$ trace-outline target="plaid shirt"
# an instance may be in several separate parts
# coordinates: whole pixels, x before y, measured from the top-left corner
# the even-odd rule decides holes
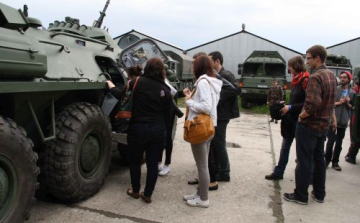
[[[326,132],[330,125],[330,121],[334,110],[334,106],[336,91],[336,80],[335,75],[331,71],[327,69],[325,65],[322,65],[314,71],[314,72],[309,78],[306,90],[306,97],[303,108],[310,116],[304,119],[300,119],[300,122],[310,127],[316,131],[322,132]]]

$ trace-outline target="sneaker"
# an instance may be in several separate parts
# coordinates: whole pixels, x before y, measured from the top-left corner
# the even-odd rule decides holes
[[[349,156],[347,156],[346,158],[345,156],[345,161],[351,164],[354,164],[355,166],[356,162],[355,159],[354,159]]]
[[[163,166],[162,164],[158,164],[158,172],[160,172],[162,170]]]
[[[314,191],[311,191],[311,195],[315,200],[316,202],[320,203],[324,203],[324,199],[319,199],[315,197]]]
[[[270,175],[266,175],[265,178],[267,180],[279,180],[283,179],[283,176],[277,176],[276,174],[272,173]]]
[[[196,207],[208,208],[209,206],[209,199],[205,201],[201,200],[200,197],[196,197],[198,198],[195,198],[191,200],[187,200],[187,205],[191,206]]]
[[[296,198],[294,193],[284,193],[283,197],[286,201],[293,202],[304,205],[307,205],[308,202],[301,201]]]
[[[170,171],[170,167],[165,165],[166,166],[163,166],[161,171],[159,173],[160,176],[164,176],[168,174]]]
[[[341,171],[343,169],[337,164],[339,163],[333,163],[332,166],[332,168],[338,171]]]
[[[186,201],[195,199],[196,198],[200,198],[199,194],[198,196],[197,193],[195,193],[193,194],[184,196],[183,199],[184,200]]]

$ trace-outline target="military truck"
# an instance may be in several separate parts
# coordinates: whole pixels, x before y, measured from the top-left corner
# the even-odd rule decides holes
[[[350,60],[345,57],[347,56],[332,54],[328,54],[325,63],[328,69],[330,69],[335,75],[337,79],[338,83],[340,83],[339,80],[340,82],[339,76],[340,78],[340,73],[343,71],[350,71],[348,72],[352,73],[352,66]]]
[[[106,80],[111,80],[116,84],[123,84],[127,82],[126,74],[122,71],[132,65],[139,63],[144,65],[150,57],[159,57],[166,63],[166,56],[153,41],[144,39],[133,44],[121,51],[106,30],[100,28],[109,0],[99,18],[92,26],[80,25],[78,20],[69,18],[65,21],[52,23],[47,30],[42,28],[41,20],[27,17],[27,11],[17,10],[0,2],[0,222],[20,222],[28,217],[28,209],[40,184],[40,191],[64,202],[74,202],[85,199],[97,192],[103,183],[109,169],[113,134],[111,114],[115,108],[113,103],[108,103]]]
[[[241,100],[241,106],[244,108],[249,108],[251,104],[262,104],[266,103],[267,99],[268,91],[271,86],[273,81],[275,78],[285,91],[287,90],[286,71],[286,62],[277,51],[254,51],[243,63],[238,65],[238,72],[241,76],[239,81],[239,85],[242,89]]]
[[[194,88],[193,87],[193,81],[194,77],[192,69],[192,63],[193,59],[190,57],[184,54],[179,54],[173,51],[165,50],[164,49],[164,53],[168,56],[168,61],[167,63],[170,69],[174,72],[175,76],[175,77],[172,81],[176,83],[176,88],[178,89],[179,95],[183,95],[183,89],[187,87],[190,89]]]

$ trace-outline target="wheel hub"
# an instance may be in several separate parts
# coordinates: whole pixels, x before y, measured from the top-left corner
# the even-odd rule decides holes
[[[9,180],[7,175],[5,171],[0,167],[0,210],[3,207],[4,203],[6,200],[8,196],[9,192]]]
[[[92,175],[98,165],[100,158],[101,144],[97,137],[90,135],[88,135],[85,139],[81,150],[80,159],[80,166],[81,170],[80,170],[85,177],[88,177]]]

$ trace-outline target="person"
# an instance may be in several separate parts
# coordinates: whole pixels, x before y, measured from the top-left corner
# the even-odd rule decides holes
[[[268,92],[267,103],[269,106],[269,108],[274,105],[278,103],[283,100],[284,96],[284,92],[281,86],[282,85],[279,85],[277,80],[275,79],[274,78],[272,86],[270,87]],[[272,116],[271,119],[269,122],[274,122],[274,118]],[[276,119],[275,121],[276,125],[278,122]]]
[[[352,134],[353,129],[353,125],[355,125],[354,120],[356,119],[351,119],[350,122],[350,147],[349,147],[347,155],[345,157],[345,161],[351,164],[356,164],[356,157],[360,148],[360,143],[356,142]],[[359,94],[359,79],[357,78],[354,83],[354,87],[353,89],[355,94]],[[352,115],[354,115],[353,112]],[[353,110],[355,110],[354,108]]]
[[[330,127],[327,134],[328,140],[326,146],[325,159],[326,157],[326,167],[332,162],[332,168],[338,171],[342,170],[338,163],[339,163],[339,159],[342,148],[342,144],[348,124],[353,106],[353,102],[354,92],[349,85],[352,79],[351,73],[347,71],[342,71],[340,74],[340,86],[337,87],[336,96],[334,106],[337,124],[336,123],[337,128]],[[333,148],[335,143],[335,148]]]
[[[238,102],[238,96],[241,92],[234,75],[223,67],[223,58],[222,54],[218,51],[214,51],[208,55],[212,62],[214,68],[217,73],[216,77],[223,82],[220,95],[220,99],[217,108],[217,125],[215,129],[215,134],[210,146],[209,165],[211,174],[211,182],[210,189],[217,189],[217,181],[230,182],[230,164],[226,146],[226,136],[227,126],[230,120],[236,118],[240,117]]]
[[[216,79],[210,59],[205,55],[196,58],[193,65],[193,71],[196,81],[194,85],[195,89],[194,96],[187,87],[183,91],[185,96],[185,100],[188,110],[189,108],[188,120],[193,120],[195,116],[199,115],[201,113],[209,114],[213,122],[214,126],[217,126],[217,112],[216,107],[219,100],[222,83],[222,81]],[[208,156],[210,147],[210,143],[213,137],[199,144],[191,144],[192,152],[197,166],[199,181],[199,185],[196,192],[193,194],[184,196],[183,198],[189,206],[200,207],[209,207],[208,189],[210,180],[209,178],[208,161]]]
[[[288,105],[286,105],[280,110],[282,115],[281,128],[281,134],[283,138],[280,153],[278,164],[274,169],[272,173],[265,176],[265,179],[270,180],[278,180],[283,179],[283,175],[286,168],[288,162],[290,149],[293,141],[295,137],[295,133],[297,122],[298,116],[302,109],[305,99],[305,92],[309,76],[310,76],[306,69],[304,60],[302,56],[295,56],[288,61],[288,67],[292,75],[291,89],[290,100]]]
[[[171,158],[172,154],[173,144],[173,138],[172,131],[174,124],[176,115],[179,119],[183,116],[183,112],[178,108],[174,100],[173,101],[173,112],[171,115],[171,122],[168,129],[167,130],[168,135],[167,133],[166,143],[164,148],[165,152],[165,162],[163,166],[162,163],[162,157],[163,153],[162,152],[158,162],[158,166],[159,176],[163,176],[167,175],[170,171]],[[166,85],[170,88],[172,97],[174,98],[177,94],[177,90],[169,83],[168,79],[165,79],[165,81]],[[168,72],[165,74],[168,75]]]
[[[106,82],[109,89],[112,95],[116,98],[120,99],[123,94],[124,94],[126,90],[125,86],[115,86],[115,85],[112,81],[108,80]],[[127,74],[128,81],[130,81],[139,76],[142,74],[143,67],[139,64],[140,65],[129,67],[129,68],[125,70]]]
[[[295,202],[299,204],[308,204],[308,188],[312,177],[313,189],[311,195],[317,202],[322,203],[326,194],[325,187],[326,170],[324,152],[324,143],[329,125],[330,119],[333,114],[333,109],[336,91],[336,79],[334,73],[327,69],[324,63],[327,55],[326,49],[322,46],[316,45],[309,48],[306,52],[306,65],[313,71],[308,81],[306,92],[305,102],[299,117],[295,135],[296,141],[296,149],[297,163],[295,171],[295,182],[296,186],[293,193],[284,193],[283,197],[286,201]]]
[[[143,75],[139,77],[133,97],[132,116],[127,134],[127,139],[128,145],[131,151],[130,171],[131,183],[132,187],[127,189],[127,194],[136,199],[140,197],[147,203],[152,203],[151,199],[156,183],[158,175],[158,160],[163,150],[167,134],[167,130],[171,123],[172,105],[172,98],[169,87],[165,83],[165,75],[164,64],[160,58],[152,58],[147,61]],[[147,170],[146,183],[144,191],[140,193],[141,163],[144,150],[146,153],[146,162]]]

